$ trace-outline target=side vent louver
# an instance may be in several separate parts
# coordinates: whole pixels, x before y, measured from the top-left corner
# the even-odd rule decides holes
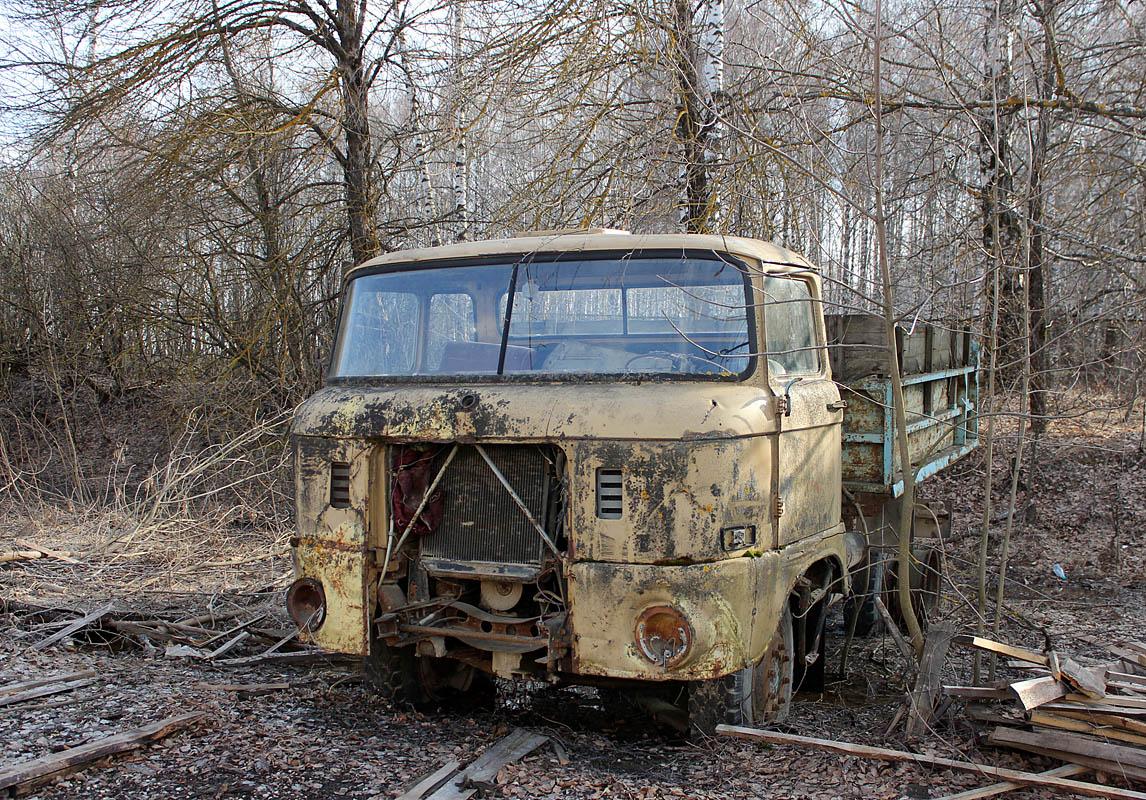
[[[330,506],[336,508],[347,508],[350,504],[350,464],[345,462],[332,462],[330,469]]]
[[[623,502],[622,479],[622,471],[618,469],[602,469],[597,469],[596,478],[596,512],[598,518],[607,519],[618,519],[622,517]]]

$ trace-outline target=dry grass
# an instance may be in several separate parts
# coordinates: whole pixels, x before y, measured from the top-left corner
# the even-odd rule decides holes
[[[83,501],[36,492],[34,483],[12,466],[12,460],[0,445],[0,551],[18,550],[17,540],[73,554],[79,565],[47,557],[8,566],[4,584],[26,597],[70,594],[91,597],[120,597],[147,592],[205,592],[266,587],[284,583],[289,573],[288,533],[291,523],[289,503],[281,487],[288,454],[283,441],[288,416],[281,414],[219,444],[197,447],[192,444],[202,438],[194,421],[179,437],[171,456],[152,469],[144,481],[133,491],[109,469],[106,491],[98,501]]]

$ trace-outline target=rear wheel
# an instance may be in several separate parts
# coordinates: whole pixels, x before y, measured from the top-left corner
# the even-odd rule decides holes
[[[850,630],[854,630],[854,634],[862,637],[879,634],[882,628],[882,621],[873,599],[884,591],[884,565],[880,551],[869,549],[862,562],[851,574],[851,583],[852,591],[846,600],[844,606],[845,622]]]

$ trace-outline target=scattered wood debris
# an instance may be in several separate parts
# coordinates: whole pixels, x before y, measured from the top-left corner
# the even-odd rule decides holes
[[[1119,664],[1087,666],[1054,650],[1041,654],[979,637],[961,636],[954,639],[958,644],[1014,658],[1026,668],[1041,674],[1021,680],[980,687],[944,686],[943,693],[980,704],[991,702],[1005,704],[997,707],[968,706],[970,717],[994,725],[988,736],[989,743],[1050,757],[1082,767],[1092,769],[1116,780],[1146,783],[1146,666],[1123,656],[1139,654],[1144,645],[1136,643],[1108,649],[1124,660]]]
[[[165,737],[203,718],[203,713],[191,713],[166,719],[109,737],[104,738],[56,753],[22,762],[0,771],[0,792],[27,791],[53,778],[75,772],[93,762],[136,749],[148,743]]]
[[[128,608],[120,601],[106,603],[93,611],[57,606],[44,606],[9,600],[0,600],[0,604],[9,613],[35,623],[20,636],[26,636],[52,629],[57,630],[27,647],[29,651],[44,650],[80,634],[90,644],[129,644],[153,653],[161,647],[165,657],[190,659],[228,666],[250,666],[267,663],[280,664],[346,660],[344,656],[300,643],[297,639],[298,630],[266,629],[257,626],[270,615],[265,611],[237,608],[185,619],[170,619],[152,616]],[[250,618],[231,623],[246,614]],[[221,624],[220,629],[206,626]]]
[[[21,682],[0,687],[0,707],[17,704],[30,700],[71,691],[90,685],[95,682],[96,671],[86,670],[46,678]]]
[[[1064,792],[1074,792],[1091,796],[1111,798],[1115,800],[1146,800],[1146,793],[1114,786],[1075,780],[1046,773],[1031,773],[979,763],[891,749],[789,734],[779,732],[719,724],[715,730],[719,734],[774,744],[788,744],[815,748],[850,756],[888,761],[899,761],[966,771],[1024,786],[1038,786]]]
[[[67,625],[59,631],[52,635],[31,645],[30,650],[37,650],[44,649],[90,625],[100,620],[112,610],[114,604],[109,603],[94,611],[87,614]]]
[[[490,747],[479,757],[469,765],[463,768],[454,760],[421,779],[399,796],[396,800],[465,800],[473,796],[481,789],[494,789],[497,785],[497,775],[506,764],[519,760],[549,741],[549,737],[520,728],[516,728],[505,737]]]

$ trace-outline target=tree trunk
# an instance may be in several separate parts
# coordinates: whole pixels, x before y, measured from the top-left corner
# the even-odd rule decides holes
[[[1046,262],[1044,244],[1042,176],[1045,166],[1051,120],[1050,111],[1040,104],[1037,114],[1036,130],[1031,153],[1028,206],[1030,243],[1029,286],[1030,337],[1029,348],[1031,362],[1029,396],[1029,407],[1031,415],[1031,431],[1036,441],[1045,430],[1048,407],[1047,398],[1047,338],[1045,284]],[[1044,30],[1044,55],[1038,82],[1038,96],[1040,100],[1050,100],[1053,96],[1053,16],[1055,8],[1054,0],[1044,0],[1040,14],[1037,3],[1035,8]]]
[[[684,192],[681,214],[682,227],[688,233],[707,233],[711,199],[705,155],[707,130],[704,120],[704,111],[696,67],[696,50],[693,23],[692,3],[687,0],[674,0],[673,7],[674,14],[672,36],[673,67],[677,83],[678,107],[675,135],[682,148],[681,176]]]
[[[342,123],[345,134],[345,148],[343,168],[345,197],[351,253],[355,263],[361,263],[376,254],[380,248],[375,225],[376,202],[370,176],[372,162],[368,110],[368,91],[369,87],[363,53],[363,16],[365,9],[365,0],[359,5],[349,0],[337,0],[337,27],[341,46],[338,59],[342,107]]]

